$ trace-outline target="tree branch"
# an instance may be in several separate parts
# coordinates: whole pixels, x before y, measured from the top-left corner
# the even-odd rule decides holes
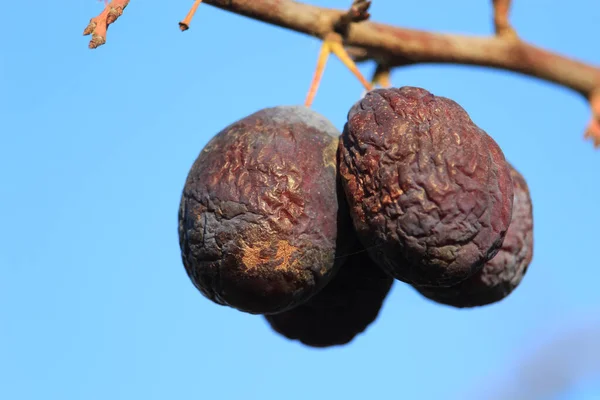
[[[487,37],[437,33],[397,27],[370,21],[350,24],[344,38],[344,45],[349,47],[350,52],[357,55],[356,61],[373,60],[380,64],[392,67],[418,63],[444,63],[480,66],[511,71],[548,81],[574,90],[591,102],[593,93],[600,91],[600,68],[535,46],[519,39],[513,34],[504,35],[500,34]],[[313,6],[290,0],[203,0],[207,4],[257,20],[323,39],[330,32],[335,31],[335,24],[345,15],[346,11]],[[507,17],[510,0],[494,0],[494,21],[497,29],[511,30]],[[596,147],[600,147],[600,110],[595,96],[592,109],[592,118],[585,136],[593,140]]]
[[[594,89],[600,87],[600,68],[536,47],[523,41],[505,40],[499,37],[483,37],[436,33],[402,28],[369,21],[350,26],[344,45],[364,48],[369,53],[369,57],[390,66],[395,66],[418,63],[446,63],[485,66],[517,72],[549,81],[572,89],[588,98]],[[321,38],[332,29],[332,25],[346,12],[299,3],[291,0],[204,0],[205,3],[225,10],[302,33]]]
[[[600,101],[597,96],[600,91],[600,68],[538,47],[519,39],[507,20],[511,0],[491,0],[494,8],[493,21],[497,35],[485,36],[473,36],[438,33],[402,28],[364,20],[369,14],[365,12],[371,2],[364,0],[354,0],[351,12],[309,5],[291,0],[202,0],[206,4],[247,17],[323,39],[339,30],[340,21],[350,20],[343,32],[343,43],[356,62],[372,60],[389,68],[418,63],[444,63],[480,66],[511,71],[534,77],[572,89],[586,98],[591,104],[592,118],[585,136],[593,140],[596,147],[600,147]],[[105,43],[106,27],[121,15],[130,0],[112,0],[101,14],[91,20],[84,34],[93,34],[90,49]],[[201,0],[195,0],[193,9],[182,29],[187,28],[192,15]]]

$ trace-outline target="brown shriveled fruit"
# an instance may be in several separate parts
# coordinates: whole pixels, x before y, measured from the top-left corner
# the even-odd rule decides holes
[[[426,286],[451,286],[467,278],[481,269],[499,250],[511,219],[513,192],[509,167],[501,150],[494,140],[475,124],[464,109],[452,100],[434,95],[424,89],[412,87],[371,90],[350,109],[340,144],[340,173],[355,227],[364,246],[368,248],[373,259],[390,274],[401,281]]]
[[[514,196],[512,220],[501,248],[494,258],[488,261],[481,271],[455,286],[446,288],[423,288],[415,287],[422,295],[439,303],[461,308],[488,305],[502,300],[512,293],[522,280],[531,262],[533,255],[533,216],[532,203],[527,183],[523,177],[518,171],[511,167],[511,173],[514,189]]]
[[[347,210],[339,210],[338,195],[342,193],[337,172],[337,149],[340,132],[323,116],[303,106],[280,106],[261,110],[226,127],[207,144],[192,166],[183,190],[179,211],[179,238],[183,263],[189,277],[201,293],[216,303],[254,314],[266,314],[285,311],[304,302],[320,290],[331,278],[344,259],[336,258],[344,243],[338,232],[346,232],[350,224]]]
[[[274,330],[288,339],[297,340],[308,346],[315,347],[327,347],[344,345],[350,342],[359,334],[363,332],[377,317],[384,301],[392,286],[394,279],[382,271],[370,258],[364,249],[360,249],[358,253],[350,255],[329,284],[307,302],[293,309],[282,313],[266,316],[266,320]]]

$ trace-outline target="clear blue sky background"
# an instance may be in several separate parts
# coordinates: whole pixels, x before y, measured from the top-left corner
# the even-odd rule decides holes
[[[303,103],[320,45],[317,40],[202,5],[189,31],[181,34],[176,23],[187,13],[191,1],[154,2],[133,0],[121,19],[109,29],[108,44],[92,52],[82,29],[104,6],[93,0],[66,1],[4,2],[0,46],[0,398],[9,400],[188,399],[515,399],[515,391],[535,400],[536,387],[557,386],[554,394],[543,399],[600,399],[600,297],[599,282],[600,153],[581,137],[590,114],[586,101],[567,89],[510,73],[462,66],[417,66],[394,71],[393,84],[421,86],[457,101],[499,142],[509,160],[528,178],[535,206],[535,257],[523,284],[505,302],[475,310],[456,310],[429,302],[405,285],[396,284],[375,324],[348,346],[315,351],[275,335],[262,319],[210,303],[192,286],[181,265],[176,230],[178,200],[189,168],[206,142],[224,126],[265,106]],[[512,20],[523,38],[545,47],[600,65],[597,36],[600,6],[596,0],[516,0]],[[430,0],[419,2],[374,0],[372,19],[422,29],[485,35],[492,32],[490,1]],[[341,128],[349,108],[363,92],[360,84],[332,57],[313,107]],[[345,8],[351,0],[312,0],[314,4]],[[589,375],[570,384],[571,379],[584,372]],[[370,75],[373,65],[360,66]]]

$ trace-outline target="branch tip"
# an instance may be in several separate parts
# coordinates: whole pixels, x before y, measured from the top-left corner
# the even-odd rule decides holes
[[[91,19],[89,23],[83,32],[83,36],[92,35],[92,38],[89,43],[88,48],[93,49],[105,44],[108,26],[113,23],[122,15],[130,0],[112,0],[109,4],[108,0],[104,0],[105,6],[104,10],[97,16]]]
[[[346,35],[350,25],[353,23],[357,23],[368,20],[370,18],[370,14],[368,11],[371,5],[371,0],[353,0],[352,4],[348,10],[340,16],[334,26],[334,30],[344,36]]]
[[[188,30],[191,22],[202,0],[194,0],[194,2],[191,8],[185,18],[180,22],[179,23],[179,27],[182,32]]]
[[[93,34],[88,46],[89,49],[94,49],[100,46],[105,44],[106,41],[105,36],[104,36]]]

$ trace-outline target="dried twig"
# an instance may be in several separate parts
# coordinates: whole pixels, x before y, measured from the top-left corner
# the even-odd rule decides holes
[[[183,21],[179,22],[179,26],[182,31],[184,31],[188,30],[192,19],[196,12],[198,7],[202,1],[203,0],[194,0],[194,2],[190,10],[186,16]]]
[[[109,3],[105,0],[105,9],[97,16],[91,19],[88,25],[83,32],[83,36],[92,35],[88,48],[94,49],[106,43],[106,37],[108,26],[113,23],[122,15],[123,11],[127,6],[130,0],[113,0]]]

